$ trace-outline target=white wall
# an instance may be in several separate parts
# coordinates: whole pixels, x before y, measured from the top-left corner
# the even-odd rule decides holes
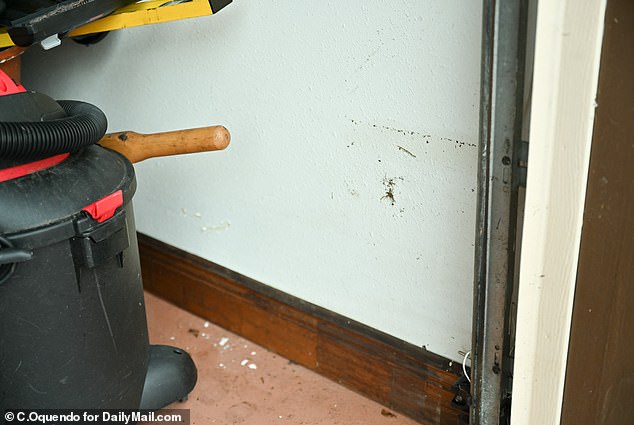
[[[223,123],[232,133],[232,144],[227,151],[183,157],[151,160],[137,165],[139,189],[135,200],[138,230],[270,285],[450,358],[459,359],[458,351],[470,348],[479,89],[481,2],[404,0],[389,2],[301,2],[288,0],[251,2],[237,0],[215,16],[126,30],[110,34],[102,43],[89,49],[69,42],[47,53],[35,49],[25,57],[25,83],[31,87],[59,98],[78,98],[96,103],[108,114],[111,130],[153,132]],[[392,188],[394,203],[385,195]]]

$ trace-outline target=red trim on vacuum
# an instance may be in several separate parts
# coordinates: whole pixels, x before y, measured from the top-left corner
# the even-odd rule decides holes
[[[49,168],[58,164],[68,158],[69,153],[65,153],[57,155],[45,159],[0,170],[0,182],[3,182],[21,177]]]
[[[112,217],[117,209],[123,205],[123,193],[121,189],[81,209],[89,214],[100,223]]]
[[[19,93],[26,92],[26,89],[21,85],[16,83],[4,72],[0,70],[0,96],[9,95]]]

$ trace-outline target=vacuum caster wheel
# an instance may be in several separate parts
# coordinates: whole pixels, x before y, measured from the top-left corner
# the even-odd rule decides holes
[[[152,345],[150,349],[150,359],[140,405],[140,409],[155,411],[177,401],[187,400],[189,394],[195,386],[197,379],[197,369],[188,353],[178,348],[161,345]]]

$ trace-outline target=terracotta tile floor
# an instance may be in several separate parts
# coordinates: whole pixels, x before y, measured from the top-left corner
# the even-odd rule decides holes
[[[298,365],[230,332],[216,326],[146,292],[147,312],[151,343],[173,345],[187,350],[192,356],[198,368],[198,383],[187,401],[169,407],[190,410],[192,425],[221,424],[242,424],[257,425],[261,424],[350,425],[415,425],[415,421],[394,412]]]

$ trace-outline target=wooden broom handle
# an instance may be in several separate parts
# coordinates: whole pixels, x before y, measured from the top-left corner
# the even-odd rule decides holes
[[[221,150],[225,149],[230,144],[230,134],[224,126],[209,126],[211,127],[198,128],[151,134],[141,134],[129,131],[107,134],[100,140],[99,145],[116,151],[127,157],[133,164],[149,158],[181,154]]]

